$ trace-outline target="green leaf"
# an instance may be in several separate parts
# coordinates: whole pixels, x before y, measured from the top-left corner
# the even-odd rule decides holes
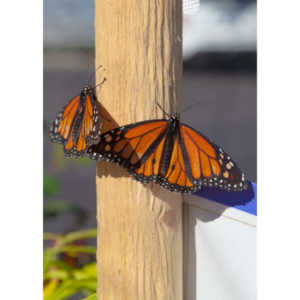
[[[80,231],[72,232],[63,236],[46,233],[44,235],[44,239],[55,239],[56,241],[55,245],[50,248],[45,248],[44,253],[44,261],[43,265],[44,275],[48,271],[50,266],[57,264],[57,255],[61,252],[78,252],[96,254],[96,248],[92,246],[82,246],[72,245],[76,240],[80,240],[92,238],[96,238],[97,234],[97,229],[89,229]]]
[[[97,251],[96,247],[90,246],[83,246],[69,245],[61,248],[61,252],[72,253],[70,254],[79,253],[85,253],[96,254],[96,250]]]
[[[48,271],[49,267],[55,262],[56,258],[56,253],[51,249],[46,249],[45,251],[44,249],[43,260],[43,270],[44,274]]]
[[[64,270],[58,270],[54,269],[49,271],[44,275],[44,280],[51,279],[65,280],[69,278],[70,277],[70,273]]]
[[[90,274],[95,277],[97,276],[97,266],[96,262],[92,262],[92,263],[87,264],[82,268],[86,273]]]
[[[54,292],[58,284],[58,281],[56,280],[52,280],[44,286],[43,295],[43,299],[46,300],[50,299],[51,296]]]
[[[78,269],[74,270],[73,275],[74,273],[74,278],[78,280],[89,279],[97,279],[97,270],[96,263],[94,262],[89,264],[88,264],[83,267],[80,269]]]
[[[43,300],[61,300],[66,299],[71,296],[77,293],[79,289],[73,285],[71,280],[67,281],[66,281],[59,285],[59,287],[46,299]]]
[[[64,236],[60,242],[63,245],[74,242],[74,241],[83,239],[96,238],[97,236],[97,229],[90,229],[88,230],[84,230],[80,231],[72,232]]]
[[[70,275],[74,270],[75,268],[66,262],[61,260],[51,260],[49,266],[50,264],[51,268],[53,267],[60,270],[64,270],[64,271],[69,273]],[[45,271],[48,272],[48,270]]]
[[[89,295],[91,293],[96,292],[97,284],[97,277],[96,262],[89,263],[80,268],[78,268],[71,266],[64,261],[60,259],[59,253],[63,252],[71,255],[75,255],[78,253],[89,253],[96,254],[96,247],[93,246],[77,245],[72,244],[78,240],[94,238],[97,236],[97,229],[89,229],[87,230],[72,232],[65,235],[46,233],[44,235],[44,240],[54,240],[55,242],[52,247],[46,247],[44,251],[44,281],[45,287],[44,294],[46,295],[43,300],[61,300],[66,299],[80,291],[81,293]]]
[[[97,300],[97,294],[95,293],[93,294],[92,294],[86,298],[82,299],[83,300]]]
[[[45,173],[43,180],[43,187],[44,195],[47,196],[51,197],[52,196],[56,196],[58,193],[60,189],[59,183],[56,177],[47,175]]]
[[[67,280],[62,283],[59,287],[51,296],[48,300],[61,300],[66,299],[72,295],[73,295],[83,289],[87,289],[93,292],[95,292],[97,287],[97,282],[96,278],[95,280],[87,279],[89,280]]]

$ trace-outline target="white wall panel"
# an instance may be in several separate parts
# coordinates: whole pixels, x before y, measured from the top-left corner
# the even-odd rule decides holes
[[[196,196],[191,196],[186,198],[186,203],[184,209],[184,257],[185,261],[184,280],[184,286],[185,300],[252,300],[256,299],[256,216],[250,214],[233,208],[229,208],[221,204]]]

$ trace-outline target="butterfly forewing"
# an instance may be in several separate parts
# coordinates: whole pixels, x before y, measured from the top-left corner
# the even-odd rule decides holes
[[[61,113],[59,113],[50,130],[50,135],[51,141],[63,144],[64,148],[65,156],[78,158],[77,157],[81,156],[86,152],[88,147],[93,144],[98,143],[100,139],[101,124],[96,103],[96,97],[92,88],[87,88],[82,90],[80,95],[75,97],[66,105]]]
[[[182,123],[180,130],[183,143],[183,149],[186,158],[185,163],[189,168],[190,172],[189,172],[191,180],[195,185],[212,186],[227,190],[242,190],[247,188],[247,183],[244,175],[237,166],[235,162],[219,147],[213,143],[201,133]]]
[[[94,159],[102,159],[118,163],[131,170],[138,169],[141,165],[152,153],[151,149],[157,145],[162,138],[167,127],[167,123],[166,120],[158,120],[156,121],[151,121],[141,122],[112,130],[101,135],[101,140],[99,144],[91,146],[89,149],[89,156]]]
[[[72,125],[77,112],[78,108],[80,104],[79,100],[80,96],[77,96],[70,101],[68,105],[65,106],[63,111],[59,113],[53,124],[51,131],[52,136],[51,134],[50,136],[53,142],[57,142],[60,143],[66,140],[67,140],[71,133],[72,129]]]

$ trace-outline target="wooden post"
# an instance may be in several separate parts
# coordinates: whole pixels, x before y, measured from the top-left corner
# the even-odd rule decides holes
[[[182,300],[182,196],[177,193],[171,193],[154,184],[143,185],[127,175],[121,167],[108,163],[98,163],[97,168],[97,206],[98,234],[98,300]],[[163,114],[156,104],[157,100],[167,112],[179,111],[180,90],[182,71],[182,0],[133,0],[109,1],[95,0],[96,67],[101,64],[106,68],[105,75],[107,79],[98,96],[99,100],[110,113],[120,126],[130,123],[149,119],[162,118]],[[96,75],[97,82],[101,82],[104,73]]]

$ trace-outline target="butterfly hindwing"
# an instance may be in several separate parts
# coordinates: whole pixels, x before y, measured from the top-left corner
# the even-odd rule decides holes
[[[188,172],[188,167],[185,163],[184,155],[183,150],[181,146],[181,138],[177,128],[174,132],[170,131],[164,152],[163,162],[159,174],[159,178],[158,183],[165,188],[171,191],[175,191],[185,193],[187,193],[193,190],[193,185],[189,177]]]

